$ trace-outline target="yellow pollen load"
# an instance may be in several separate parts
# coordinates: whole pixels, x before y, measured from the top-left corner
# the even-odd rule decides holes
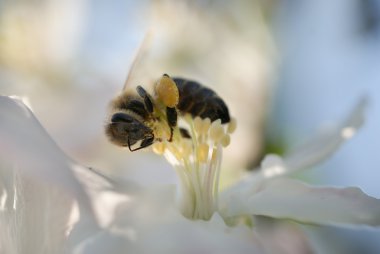
[[[162,101],[164,105],[168,107],[173,108],[178,104],[179,98],[179,92],[177,86],[173,80],[168,75],[164,74],[161,79],[157,82],[155,89],[157,95],[160,101],[161,100]]]

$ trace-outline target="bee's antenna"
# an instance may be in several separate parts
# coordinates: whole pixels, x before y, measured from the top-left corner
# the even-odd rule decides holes
[[[135,72],[136,67],[141,60],[143,59],[147,52],[151,43],[153,35],[151,30],[148,30],[145,35],[133,59],[133,61],[129,69],[126,80],[124,84],[123,90],[125,90],[129,85],[134,72]]]

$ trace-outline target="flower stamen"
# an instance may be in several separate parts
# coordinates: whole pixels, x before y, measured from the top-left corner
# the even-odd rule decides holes
[[[180,134],[179,127],[175,127],[173,141],[164,141],[153,145],[153,151],[158,154],[164,154],[167,159],[174,167],[179,178],[179,188],[178,203],[181,211],[184,216],[191,219],[198,219],[209,220],[214,212],[218,210],[218,198],[220,171],[222,156],[222,148],[228,146],[230,142],[230,135],[236,128],[236,120],[233,119],[228,125],[222,125],[220,118],[212,122],[209,118],[192,117],[190,114],[183,116],[185,126],[181,126],[181,128],[189,131],[190,137],[184,137]]]

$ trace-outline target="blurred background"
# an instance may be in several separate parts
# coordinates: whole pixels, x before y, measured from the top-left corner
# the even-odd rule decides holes
[[[132,153],[109,144],[102,130],[106,122],[108,102],[120,92],[139,49],[141,53],[133,69],[128,86],[142,85],[147,88],[164,73],[194,79],[214,89],[228,104],[232,115],[238,119],[238,129],[225,153],[223,176],[225,186],[232,183],[248,170],[255,168],[264,154],[269,152],[281,154],[310,137],[318,131],[342,120],[363,95],[369,98],[366,123],[362,130],[329,160],[317,167],[298,176],[314,184],[344,186],[358,186],[369,195],[380,198],[380,158],[378,154],[380,139],[377,132],[380,128],[380,1],[374,0],[333,1],[267,0],[243,0],[233,1],[219,0],[176,1],[153,0],[149,1],[51,0],[0,0],[0,94],[22,96],[27,101],[37,117],[53,138],[66,153],[80,163],[97,169],[112,177],[133,179],[144,185],[176,182],[176,176],[164,159],[149,152]],[[380,230],[303,226],[318,253],[380,253]]]

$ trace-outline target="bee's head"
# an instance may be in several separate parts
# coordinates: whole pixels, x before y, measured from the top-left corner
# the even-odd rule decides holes
[[[133,116],[127,113],[123,112],[119,112],[112,115],[110,122],[106,127],[106,133],[112,143],[121,146],[126,146],[132,151],[138,150],[142,148],[146,147],[152,144],[154,140],[153,130],[138,120]],[[141,141],[140,145],[136,149],[131,147],[139,141]]]

